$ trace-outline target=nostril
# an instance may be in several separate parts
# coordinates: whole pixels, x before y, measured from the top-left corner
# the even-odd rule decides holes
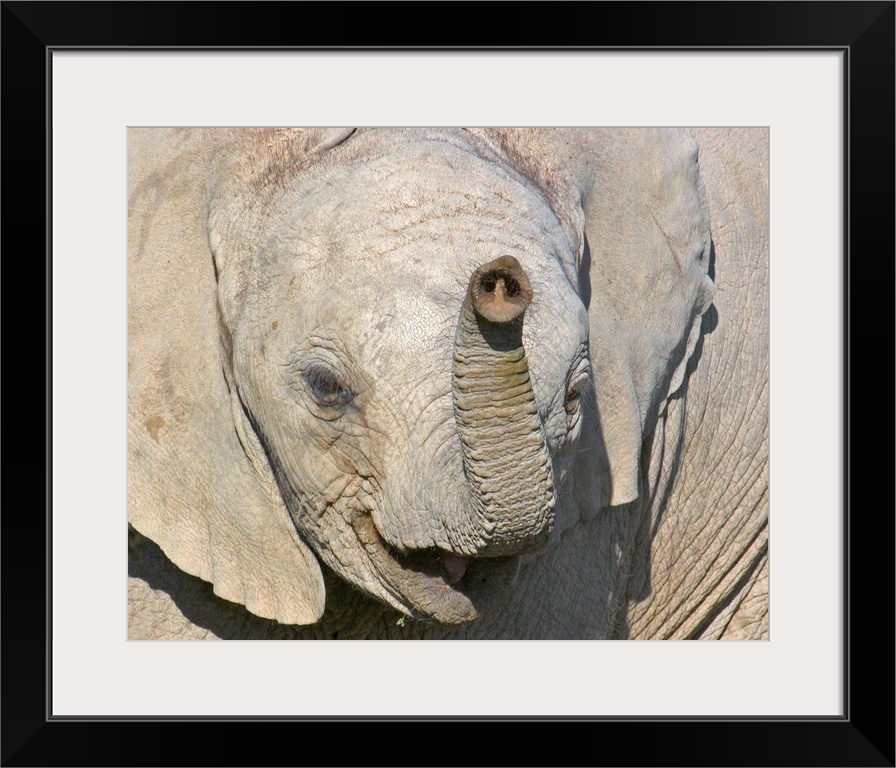
[[[498,290],[509,298],[513,298],[519,295],[522,290],[520,283],[513,275],[506,271],[497,271],[484,274],[479,278],[479,290],[488,293],[493,293]]]

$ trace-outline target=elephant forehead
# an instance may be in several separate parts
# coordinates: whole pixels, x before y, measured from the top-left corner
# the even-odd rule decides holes
[[[293,237],[307,261],[331,259],[338,249],[354,260],[378,258],[406,245],[426,253],[434,243],[448,249],[469,248],[470,242],[462,243],[465,234],[475,243],[502,238],[509,245],[537,248],[539,241],[554,240],[560,235],[559,223],[543,193],[513,169],[470,148],[439,140],[397,142],[388,152],[378,145],[379,153],[312,169],[282,193],[276,205],[277,212],[270,220],[274,237]]]
[[[397,346],[396,352],[411,351],[423,358],[438,349],[450,349],[460,311],[473,272],[483,264],[508,254],[516,257],[528,275],[535,297],[529,311],[531,329],[556,323],[560,317],[572,317],[578,298],[565,266],[574,256],[563,252],[564,242],[558,238],[559,232],[536,228],[528,221],[511,222],[480,215],[454,215],[448,223],[443,219],[428,219],[397,236],[388,230],[388,221],[379,223],[377,232],[342,233],[317,245],[327,256],[307,259],[304,254],[291,258],[285,269],[277,270],[282,279],[293,284],[294,306],[299,307],[306,325],[326,324],[360,348],[380,340],[380,354],[386,354],[385,346],[392,339]]]
[[[314,170],[281,195],[269,220],[265,251],[276,263],[271,270],[292,286],[288,292],[305,328],[327,326],[375,379],[402,370],[425,374],[438,370],[450,372],[455,328],[471,275],[481,265],[506,254],[516,257],[527,273],[535,295],[523,330],[541,369],[555,367],[554,357],[567,357],[587,333],[587,323],[580,322],[574,254],[554,212],[542,194],[517,172],[459,142],[413,135],[404,143],[374,146],[375,151]],[[553,339],[541,352],[541,340],[548,335]]]
[[[451,201],[443,201],[439,212],[418,218],[402,209],[387,213],[364,226],[321,227],[314,236],[294,228],[279,246],[288,260],[285,270],[277,269],[283,276],[299,275],[302,291],[313,306],[323,297],[355,315],[369,307],[374,314],[384,313],[405,319],[408,332],[429,326],[447,310],[454,322],[474,271],[483,264],[505,255],[513,255],[525,270],[536,296],[560,300],[564,294],[577,293],[577,279],[569,273],[575,258],[555,218],[548,213],[540,219],[518,215],[514,209],[467,211],[451,207]]]
[[[467,291],[469,276],[476,267],[494,257],[485,252],[460,259],[446,258],[435,268],[421,269],[422,259],[365,260],[344,269],[335,260],[320,266],[294,305],[299,309],[301,330],[327,329],[326,336],[336,335],[359,369],[381,385],[391,381],[397,387],[449,392],[456,334],[461,306]],[[563,385],[569,367],[588,336],[587,312],[556,261],[542,253],[538,258],[530,256],[526,268],[535,294],[524,319],[523,336],[533,375],[539,380],[536,395],[543,394],[546,399],[553,390]]]

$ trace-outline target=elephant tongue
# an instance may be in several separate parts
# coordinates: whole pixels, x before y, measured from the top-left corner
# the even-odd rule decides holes
[[[439,558],[447,573],[448,577],[448,583],[453,585],[459,582],[464,576],[470,561],[469,557],[459,555],[449,552],[442,552]]]

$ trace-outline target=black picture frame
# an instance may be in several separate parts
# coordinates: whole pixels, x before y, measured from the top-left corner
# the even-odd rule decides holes
[[[876,440],[861,439],[867,427],[881,424],[880,403],[863,385],[880,377],[881,330],[892,327],[894,240],[894,2],[620,3],[492,5],[466,6],[435,5],[444,39],[465,41],[465,50],[503,48],[510,38],[518,49],[553,48],[650,50],[655,48],[842,50],[846,85],[844,203],[844,403],[831,405],[830,418],[843,418],[845,608],[843,717],[729,718],[453,718],[457,720],[535,721],[552,729],[522,730],[516,738],[480,736],[470,743],[420,729],[452,718],[414,717],[417,740],[385,726],[398,718],[305,718],[266,743],[243,730],[286,718],[61,718],[49,716],[48,523],[51,501],[51,301],[48,139],[53,117],[49,108],[53,51],[63,49],[294,47],[358,48],[344,43],[346,30],[356,27],[388,48],[409,17],[422,20],[420,6],[378,4],[346,6],[275,3],[214,3],[161,3],[3,2],[2,6],[3,204],[5,285],[21,297],[23,286],[45,285],[44,348],[35,361],[39,323],[22,323],[23,303],[13,299],[3,338],[7,368],[7,413],[47,413],[43,431],[29,415],[26,428],[7,422],[14,473],[45,458],[46,515],[28,502],[6,500],[2,541],[2,765],[277,765],[296,748],[310,764],[441,763],[675,765],[894,765],[893,566],[894,520],[889,508],[890,466],[882,467]],[[376,737],[320,739],[322,725],[355,728],[363,720],[377,727]],[[35,369],[47,370],[45,396],[28,412],[18,403],[37,389]],[[319,14],[331,14],[351,16],[330,27],[308,22]],[[420,741],[434,746],[423,755],[412,745]],[[295,12],[305,24],[282,23]],[[38,253],[46,236],[45,259]]]

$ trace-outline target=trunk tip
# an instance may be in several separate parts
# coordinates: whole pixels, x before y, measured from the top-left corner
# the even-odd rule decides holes
[[[521,265],[513,256],[505,255],[483,265],[473,272],[470,282],[469,293],[473,308],[477,315],[491,322],[506,323],[519,317],[529,305],[533,295],[530,283]]]

